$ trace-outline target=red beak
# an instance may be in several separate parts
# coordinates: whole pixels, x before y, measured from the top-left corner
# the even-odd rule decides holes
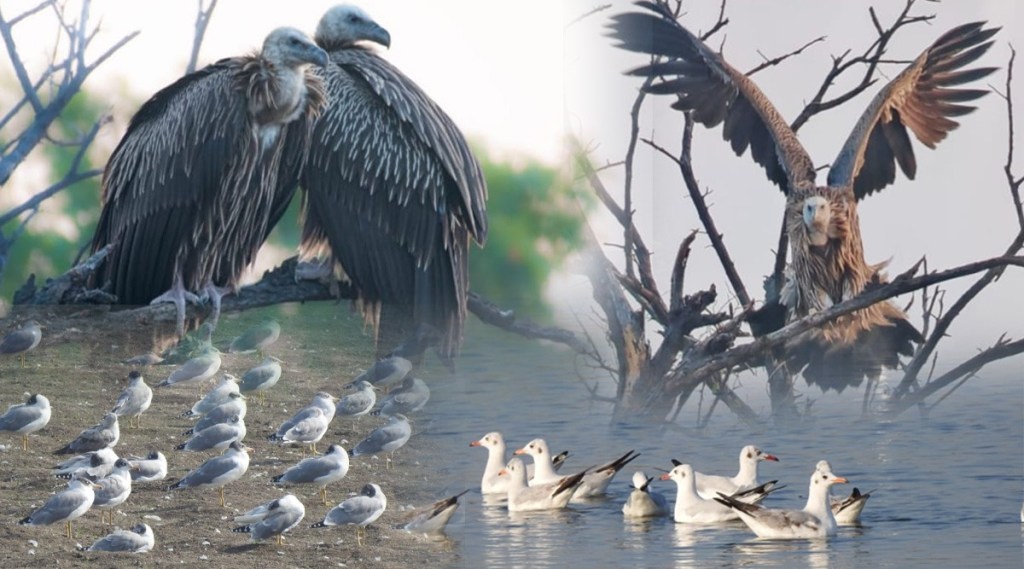
[[[481,443],[478,439],[477,441],[473,441],[470,443],[469,444],[470,447],[474,447],[481,446]]]
[[[779,460],[775,455],[769,454],[764,455],[764,460],[773,461],[778,462]]]

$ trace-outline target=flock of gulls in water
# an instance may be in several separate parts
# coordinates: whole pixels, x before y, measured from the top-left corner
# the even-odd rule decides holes
[[[406,444],[413,433],[407,415],[421,410],[430,398],[430,390],[423,380],[408,376],[413,367],[409,357],[415,350],[404,345],[378,361],[347,385],[351,392],[341,398],[319,391],[305,407],[283,422],[267,440],[281,444],[308,447],[311,454],[272,478],[274,486],[312,485],[318,487],[321,500],[328,506],[327,486],[347,477],[351,458],[383,454],[389,469],[394,452]],[[131,498],[133,484],[159,483],[168,477],[167,455],[155,449],[144,457],[119,457],[114,450],[120,438],[120,420],[127,417],[130,426],[139,426],[155,395],[139,371],[130,372],[126,386],[99,423],[84,430],[54,454],[74,456],[54,466],[52,475],[69,481],[66,489],[53,495],[18,522],[31,527],[64,523],[67,537],[73,537],[72,522],[96,507],[112,526],[114,510]],[[167,490],[216,489],[223,508],[225,487],[246,475],[251,448],[245,445],[247,400],[254,395],[259,399],[282,378],[281,360],[269,355],[240,378],[224,373],[218,383],[180,416],[196,421],[176,450],[186,452],[219,452],[169,486]],[[129,365],[142,366],[179,361],[180,365],[154,387],[189,386],[200,389],[217,375],[221,366],[220,350],[212,345],[213,326],[205,323],[162,356],[147,354],[124,361]],[[305,506],[294,494],[285,494],[234,518],[234,532],[250,534],[251,543],[275,538],[280,545],[283,534],[297,527],[305,516]],[[362,545],[362,529],[381,517],[389,500],[378,483],[365,484],[359,493],[335,505],[313,528],[355,525],[357,542]],[[28,450],[29,436],[46,427],[51,417],[51,402],[44,394],[32,394],[24,404],[12,405],[0,418],[0,430],[20,435],[22,450]],[[338,444],[330,444],[321,455],[315,450],[335,417],[357,417],[366,415],[385,416],[388,421],[347,450]],[[458,506],[458,495],[406,512],[398,528],[428,533],[442,530]],[[145,552],[155,547],[154,529],[141,522],[128,530],[117,529],[83,550]],[[268,317],[232,341],[227,352],[262,352],[280,336],[280,324]],[[37,321],[29,321],[0,340],[0,355],[18,355],[24,367],[25,354],[38,346],[43,334]],[[390,390],[378,401],[377,391]]]

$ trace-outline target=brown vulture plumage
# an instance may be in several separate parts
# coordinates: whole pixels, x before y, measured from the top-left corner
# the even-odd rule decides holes
[[[635,75],[656,78],[647,91],[677,96],[674,108],[691,113],[694,120],[710,128],[723,124],[723,136],[738,156],[747,151],[787,197],[785,216],[792,258],[780,299],[789,322],[859,295],[870,283],[883,281],[882,266],[865,262],[857,212],[857,201],[893,183],[897,165],[909,179],[915,177],[916,165],[908,130],[923,144],[932,149],[959,125],[953,118],[968,114],[976,108],[967,104],[988,92],[958,87],[991,74],[995,68],[962,69],[986,53],[998,28],[984,28],[984,22],[961,25],[943,34],[877,95],[860,118],[829,171],[826,187],[816,185],[814,165],[793,131],[755,83],[727,63],[684,27],[662,6],[652,2],[635,3],[648,11],[614,15],[610,33],[624,49],[667,58],[629,72]],[[837,390],[879,374],[883,367],[896,367],[899,355],[912,355],[914,342],[924,341],[902,311],[890,302],[880,302],[811,332],[790,347],[790,364],[802,369],[806,381]]]

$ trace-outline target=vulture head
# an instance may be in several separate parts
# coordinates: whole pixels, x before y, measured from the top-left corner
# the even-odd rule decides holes
[[[803,221],[807,230],[810,243],[815,246],[822,246],[826,244],[829,238],[828,231],[831,215],[830,203],[825,197],[819,196],[813,196],[806,199],[803,204],[802,215]]]
[[[297,29],[288,27],[281,27],[274,30],[266,37],[262,49],[262,57],[278,66],[294,69],[307,64],[315,64],[321,67],[326,67],[328,60],[326,52],[311,41],[304,33]]]
[[[350,46],[360,41],[367,41],[376,43],[385,47],[390,47],[390,35],[388,31],[379,25],[361,9],[354,5],[342,4],[330,8],[323,16],[318,25],[315,36],[317,44],[327,49],[336,49]]]

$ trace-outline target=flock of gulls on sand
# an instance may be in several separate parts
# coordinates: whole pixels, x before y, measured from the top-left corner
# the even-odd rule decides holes
[[[352,392],[340,398],[320,391],[305,408],[283,422],[267,440],[286,445],[308,446],[312,454],[272,478],[274,486],[315,485],[322,501],[328,506],[327,486],[346,478],[351,458],[383,454],[389,469],[393,453],[407,443],[413,433],[407,415],[421,410],[430,398],[430,390],[422,380],[408,376],[413,366],[409,358],[418,351],[404,344],[346,385]],[[69,481],[66,489],[51,496],[18,522],[29,527],[64,523],[67,537],[73,537],[72,522],[96,507],[112,526],[114,510],[131,498],[133,484],[159,483],[169,475],[167,455],[155,449],[144,457],[119,457],[114,450],[120,438],[120,419],[127,417],[131,426],[139,426],[155,395],[139,371],[130,372],[127,385],[98,424],[84,430],[54,454],[77,455],[54,466],[52,475]],[[278,359],[270,355],[240,378],[224,373],[217,385],[180,416],[197,422],[181,435],[189,437],[175,448],[186,452],[221,451],[170,485],[167,490],[216,489],[223,508],[225,487],[246,475],[251,448],[243,444],[248,395],[256,394],[260,398],[281,379],[282,369]],[[190,386],[200,389],[220,372],[221,353],[211,342],[213,327],[205,323],[162,356],[148,354],[125,360],[128,365],[142,366],[177,361],[182,363],[155,387]],[[294,494],[285,494],[234,517],[234,532],[249,533],[251,543],[275,538],[280,545],[282,535],[301,524],[306,508]],[[362,529],[377,520],[387,508],[387,498],[380,484],[368,483],[357,494],[337,504],[312,528],[357,525],[357,543],[362,544]],[[47,426],[52,414],[49,398],[33,393],[24,404],[12,405],[0,418],[0,430],[20,435],[22,450],[28,450],[29,436]],[[350,449],[331,443],[321,455],[315,449],[336,416],[358,417],[365,415],[384,415],[388,422],[372,431]],[[407,512],[397,528],[426,533],[441,531],[458,506],[458,495]],[[154,548],[154,530],[144,522],[128,530],[117,529],[83,550],[145,552]],[[228,352],[262,352],[280,336],[280,326],[274,319],[265,319],[231,342]],[[37,347],[42,336],[40,324],[31,320],[0,340],[0,355],[19,355],[23,367],[26,353]],[[391,390],[378,402],[378,390]]]

